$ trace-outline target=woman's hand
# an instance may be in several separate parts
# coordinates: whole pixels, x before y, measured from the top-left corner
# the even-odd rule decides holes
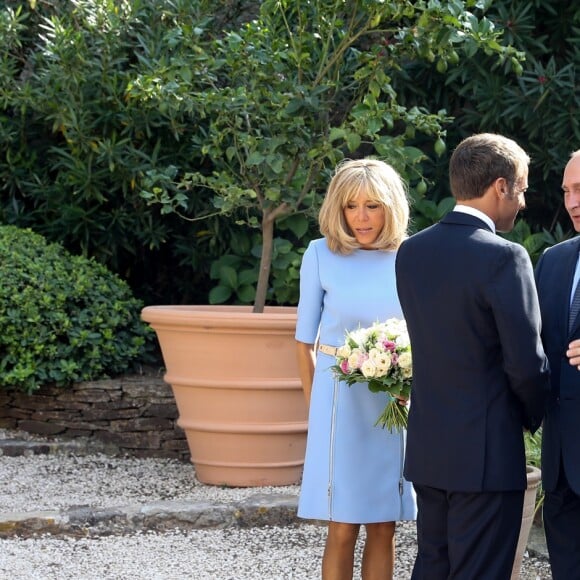
[[[307,405],[309,407],[310,402],[312,385],[314,373],[315,357],[314,345],[297,341],[297,357],[299,373]]]

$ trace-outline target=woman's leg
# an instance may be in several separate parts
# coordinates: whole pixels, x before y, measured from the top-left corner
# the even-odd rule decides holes
[[[395,545],[395,522],[383,522],[383,523],[366,524],[366,538],[362,562],[362,576],[363,580],[392,580],[394,573]]]
[[[354,551],[360,527],[360,524],[352,524],[336,522],[329,522],[327,538],[322,563],[322,580],[351,580],[353,576],[354,558]]]

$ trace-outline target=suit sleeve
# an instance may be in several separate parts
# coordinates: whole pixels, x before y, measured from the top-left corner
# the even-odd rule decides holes
[[[532,265],[529,256],[523,247],[514,244],[506,247],[506,252],[503,259],[499,260],[493,286],[494,315],[501,342],[504,362],[504,370],[508,377],[511,390],[522,406],[524,427],[533,432],[541,425],[549,386],[549,366],[540,339],[541,323],[540,312]]]
[[[537,286],[541,276],[541,272],[543,267],[546,250],[544,250],[537,263],[535,268],[534,275],[536,283],[536,288]]]

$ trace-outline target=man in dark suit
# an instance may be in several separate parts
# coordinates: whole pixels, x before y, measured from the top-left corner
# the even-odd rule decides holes
[[[536,430],[541,423],[549,378],[548,366],[540,340],[540,314],[530,258],[523,247],[497,236],[494,232],[512,230],[517,212],[525,206],[529,157],[515,142],[500,135],[482,134],[464,139],[452,154],[449,170],[451,191],[458,204],[441,222],[408,238],[399,249],[396,264],[398,293],[409,331],[413,352],[413,377],[404,476],[415,485],[418,503],[418,552],[412,579],[501,580],[510,578],[519,533],[526,480],[523,429]]]
[[[551,247],[542,255],[536,268],[536,276],[542,319],[542,340],[551,365],[551,387],[542,434],[542,476],[545,495],[543,514],[551,567],[554,580],[580,580],[580,317],[576,316],[580,308],[579,264],[580,236]],[[565,168],[563,179],[564,202],[576,232],[580,232],[580,150],[574,153]],[[579,288],[576,300],[576,287]]]

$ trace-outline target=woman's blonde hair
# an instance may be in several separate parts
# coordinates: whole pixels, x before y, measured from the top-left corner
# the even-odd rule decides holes
[[[396,250],[407,235],[409,216],[409,205],[405,186],[399,174],[387,163],[374,159],[362,159],[358,160],[344,160],[337,167],[331,180],[319,213],[319,223],[321,232],[325,237],[331,251],[341,254],[348,254],[361,247],[348,227],[344,215],[344,208],[362,192],[366,193],[370,200],[380,204],[384,208],[385,220],[384,228],[371,247],[380,250]]]

